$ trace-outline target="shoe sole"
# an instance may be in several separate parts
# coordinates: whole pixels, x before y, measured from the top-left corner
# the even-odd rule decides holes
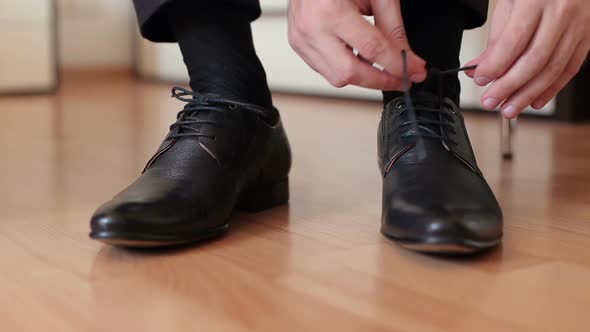
[[[173,235],[167,236],[151,234],[128,234],[120,232],[111,232],[105,231],[97,232],[93,232],[89,235],[91,239],[96,240],[109,245],[130,248],[144,248],[167,247],[177,246],[199,242],[219,237],[226,233],[229,227],[229,223],[218,228],[207,232],[199,233],[183,239]]]
[[[203,232],[190,235],[183,234],[183,236],[173,235],[151,234],[132,233],[101,231],[89,233],[90,238],[112,246],[131,248],[153,248],[178,246],[196,243],[217,238],[225,234],[229,228],[229,222],[219,227]],[[277,207],[286,204],[289,200],[289,183],[288,178],[271,185],[261,188],[250,189],[243,191],[238,201],[235,206],[234,210],[242,210],[248,212],[259,212]]]
[[[474,254],[489,250],[497,246],[501,243],[502,239],[501,237],[491,241],[479,241],[467,239],[439,238],[415,239],[407,239],[399,238],[383,233],[387,237],[391,239],[401,246],[407,249],[418,252],[434,254],[453,255],[465,255]]]

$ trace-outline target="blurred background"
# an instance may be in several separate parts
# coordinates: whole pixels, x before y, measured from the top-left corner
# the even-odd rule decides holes
[[[131,1],[113,0],[3,0],[0,6],[0,39],[4,45],[0,57],[0,94],[54,92],[60,85],[60,72],[87,70],[125,70],[133,73],[134,77],[145,80],[169,82],[187,82],[187,76],[177,44],[154,44],[142,39],[137,30]],[[289,47],[286,36],[287,27],[286,14],[288,0],[263,0],[262,4],[264,14],[254,25],[254,36],[257,50],[266,68],[273,91],[377,100],[381,97],[379,92],[353,87],[335,89],[303,63]],[[465,33],[462,55],[463,63],[479,54],[486,44],[487,27]],[[469,81],[465,75],[461,75],[463,82],[463,108],[478,110],[482,89]],[[536,115],[572,120],[581,115],[572,115],[573,110],[558,115],[556,111],[558,102],[554,101],[540,111],[534,111]],[[571,108],[568,101],[561,101],[562,106]]]

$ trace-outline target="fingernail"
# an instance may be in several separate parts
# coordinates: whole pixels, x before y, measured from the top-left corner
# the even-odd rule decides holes
[[[507,117],[512,118],[516,116],[518,111],[517,108],[512,105],[508,105],[503,111],[504,115]]]
[[[425,80],[426,78],[426,74],[424,73],[420,74],[416,74],[411,76],[410,79],[411,81],[416,82],[421,82]]]
[[[491,98],[486,98],[483,102],[483,104],[485,108],[491,110],[498,106],[499,101],[498,99],[489,97]]]
[[[480,86],[484,86],[490,83],[491,81],[492,80],[488,78],[483,76],[480,76],[475,78],[475,83]]]

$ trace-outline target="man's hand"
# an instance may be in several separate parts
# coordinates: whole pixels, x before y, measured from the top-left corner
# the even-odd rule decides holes
[[[340,87],[354,85],[381,90],[402,90],[402,64],[401,49],[410,49],[404,29],[399,0],[290,0],[289,9],[289,41],[292,47],[308,65],[327,79],[333,86]],[[408,52],[408,71],[412,82],[421,82],[426,78],[425,63],[412,52]],[[366,21],[362,15],[375,15],[375,26]],[[383,67],[383,71],[373,67],[373,63]],[[353,49],[358,50],[358,56],[353,55]]]
[[[477,58],[466,65],[478,65],[477,69],[467,73],[479,85],[484,86],[493,82],[482,97],[482,105],[487,109],[493,109],[502,103],[501,109],[505,117],[514,118],[530,105],[534,108],[539,109],[546,105],[578,72],[586,59],[590,46],[590,0],[498,0],[492,19],[492,24],[487,49]]]

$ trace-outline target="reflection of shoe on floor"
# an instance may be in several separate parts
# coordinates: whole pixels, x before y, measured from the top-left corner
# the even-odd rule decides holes
[[[114,245],[147,247],[171,245],[198,241],[222,234],[228,227],[228,219],[235,208],[250,210],[262,210],[286,203],[289,197],[288,174],[291,163],[290,147],[277,110],[267,110],[253,105],[236,102],[210,95],[198,95],[180,88],[175,88],[174,95],[187,103],[170,132],[139,178],[128,187],[98,209],[91,220],[91,238]]]
[[[408,109],[402,97],[387,104],[383,113],[379,129],[378,143],[380,167],[383,177],[382,233],[404,246],[417,251],[451,253],[477,252],[500,244],[502,236],[502,213],[500,207],[477,165],[462,117],[456,105],[449,99],[440,102],[437,96],[426,93],[420,93],[412,96],[417,122],[410,121]],[[422,137],[424,155],[419,155],[416,145],[418,136]]]

